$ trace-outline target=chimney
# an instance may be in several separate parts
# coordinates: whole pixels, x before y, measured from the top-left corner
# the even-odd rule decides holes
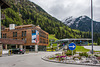
[[[11,30],[15,29],[15,24],[9,24],[9,29]]]
[[[41,29],[41,28],[38,24],[36,27],[40,29]]]

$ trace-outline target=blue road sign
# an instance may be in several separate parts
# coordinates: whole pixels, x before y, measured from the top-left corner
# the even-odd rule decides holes
[[[80,42],[82,42],[81,40]]]
[[[74,43],[70,43],[69,46],[70,51],[71,50],[75,50],[76,46]]]

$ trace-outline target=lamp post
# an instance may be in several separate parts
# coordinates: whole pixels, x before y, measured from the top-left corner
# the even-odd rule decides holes
[[[1,4],[0,6],[0,39],[1,37]]]
[[[93,53],[93,0],[91,0],[91,27],[92,39],[92,55]]]

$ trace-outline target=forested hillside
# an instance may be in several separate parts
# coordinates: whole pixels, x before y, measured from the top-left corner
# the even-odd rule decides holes
[[[32,2],[31,2],[28,0],[6,0],[11,7],[4,10],[2,10],[2,14],[5,14],[5,18],[6,17],[3,21],[2,19],[2,25],[6,26],[6,27],[10,26],[8,25],[12,23],[19,25],[31,24],[38,25],[44,30],[48,32],[50,34],[55,34],[56,38],[60,39],[65,38],[89,38],[91,37],[90,32],[82,32],[78,30],[74,30],[70,28],[64,24],[62,22],[51,16],[40,7]]]

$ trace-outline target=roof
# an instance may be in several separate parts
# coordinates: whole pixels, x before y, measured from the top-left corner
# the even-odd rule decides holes
[[[49,33],[43,30],[38,26],[36,26],[32,24],[27,24],[29,25],[25,25],[15,26],[15,29],[12,30],[16,30],[25,29],[33,28],[37,30],[42,31],[47,34]],[[2,31],[6,30],[9,30],[9,28],[6,28]]]
[[[0,3],[1,9],[9,8],[10,7],[4,0],[0,0]]]
[[[85,40],[91,40],[93,39],[86,38],[82,38],[74,39],[76,38],[71,38],[69,39],[61,39],[56,41],[56,42],[65,41],[71,41],[75,40],[73,41],[78,40],[76,41]]]

